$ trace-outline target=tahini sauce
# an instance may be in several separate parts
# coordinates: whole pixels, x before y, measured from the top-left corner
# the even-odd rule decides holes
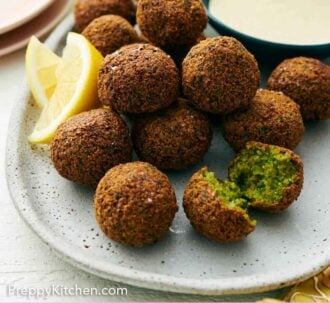
[[[330,0],[210,0],[210,4],[209,8],[212,15],[219,19],[224,24],[242,33],[264,40],[280,43],[301,45],[324,44],[330,43]]]

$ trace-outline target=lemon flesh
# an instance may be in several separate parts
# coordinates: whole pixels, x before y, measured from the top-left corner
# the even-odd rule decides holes
[[[34,36],[30,40],[27,49],[25,62],[28,81],[31,92],[37,104],[42,108],[46,107],[55,90],[57,82],[56,74],[56,70],[62,59],[51,51]]]
[[[97,82],[98,72],[103,60],[102,56],[86,38],[79,34],[73,33],[69,33],[67,39],[67,44],[63,52],[63,57],[56,70],[57,85],[53,94],[48,104],[43,110],[33,132],[29,138],[30,143],[49,143],[59,125],[75,114],[89,110],[99,105],[99,101],[97,91]]]

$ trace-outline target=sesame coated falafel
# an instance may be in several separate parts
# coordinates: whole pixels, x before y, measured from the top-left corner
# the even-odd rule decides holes
[[[295,102],[299,104],[302,115],[305,120],[323,120],[330,119],[330,66],[323,63],[316,59],[303,57],[298,57],[283,61],[273,72],[269,78],[268,83],[268,88],[274,90],[280,91],[292,98]]]
[[[225,140],[237,151],[243,149],[248,141],[256,141],[281,146],[293,150],[299,143],[302,139],[304,134],[304,125],[302,117],[297,104],[287,96],[280,92],[259,89],[259,90],[246,110],[227,115],[224,119],[222,124]]]
[[[75,19],[75,27],[78,32],[82,32],[93,20],[101,16],[110,14],[122,16],[132,23],[134,22],[136,8],[132,0],[76,0],[75,5],[74,11]]]
[[[119,164],[131,161],[132,155],[132,144],[127,125],[118,114],[110,110],[100,109],[97,109],[79,114],[72,117],[61,125],[57,130],[50,146],[51,156],[52,161],[56,169],[60,175],[67,179],[80,184],[95,187],[99,181],[110,168]]]
[[[246,145],[229,165],[228,174],[229,180],[234,183],[240,188],[242,196],[246,198],[252,208],[272,213],[280,213],[289,207],[299,196],[303,187],[304,177],[304,170],[303,163],[300,157],[291,150],[277,146],[262,143],[253,141],[249,141]]]
[[[200,170],[192,176],[185,190],[183,200],[183,206],[188,219],[193,227],[201,234],[212,240],[225,243],[239,241],[255,230],[256,222],[249,217],[246,211],[246,206],[247,202],[239,196],[239,191],[237,187],[228,181],[222,181],[216,178],[214,174],[205,167]]]
[[[122,46],[138,42],[139,41],[139,37],[136,31],[128,21],[122,17],[114,15],[106,15],[95,19],[84,29],[82,33],[94,46],[97,49],[101,52],[103,56],[110,54],[122,47]]]
[[[179,75],[178,70],[173,60],[159,48],[148,44],[133,44],[124,47],[112,54],[107,56],[99,71],[98,88],[99,97],[102,103],[109,106],[114,110],[126,113],[144,113],[153,112],[167,107],[177,99],[179,92]]]
[[[157,1],[149,0],[139,0],[137,6],[137,22],[144,36],[152,43],[162,48],[170,48],[174,46],[188,45],[194,43],[206,27],[208,19],[205,9],[201,0],[161,0]]]
[[[226,114],[241,108],[247,107],[255,95],[260,83],[260,74],[257,63],[253,55],[248,52],[240,42],[233,38],[229,37],[216,37],[204,40],[192,48],[183,62],[182,69],[182,81],[184,94],[195,106],[201,110],[213,113]]]
[[[137,118],[133,127],[132,136],[135,150],[141,160],[146,161],[163,170],[179,170],[188,168],[198,163],[202,158],[209,148],[212,140],[212,129],[210,121],[204,114],[197,110],[184,99],[180,99],[164,111],[150,115]]]
[[[153,244],[161,239],[167,232],[173,220],[178,209],[175,192],[165,174],[164,174],[148,163],[138,162],[134,162],[116,166],[107,172],[107,173],[98,185],[94,200],[94,206],[98,223],[103,232],[110,238],[120,243],[135,246],[141,246]]]

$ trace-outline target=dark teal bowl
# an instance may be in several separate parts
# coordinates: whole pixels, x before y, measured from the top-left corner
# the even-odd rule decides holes
[[[209,0],[203,0],[208,12],[209,21],[212,27],[222,35],[230,36],[234,37],[242,42],[258,59],[270,61],[278,61],[282,59],[298,56],[306,56],[320,58],[325,58],[330,56],[330,43],[317,45],[294,45],[271,42],[253,37],[243,33],[239,32],[224,24],[218,19],[213,16],[208,9],[209,5]]]

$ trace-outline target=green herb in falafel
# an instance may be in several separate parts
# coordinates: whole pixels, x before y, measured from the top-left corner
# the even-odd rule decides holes
[[[217,179],[214,172],[207,171],[203,173],[204,179],[210,184],[211,184],[213,189],[219,199],[220,198],[223,202],[225,202],[228,207],[233,208],[247,209],[249,205],[248,201],[243,197],[240,188],[233,182],[226,180],[224,181]]]
[[[262,150],[256,146],[251,148],[247,148],[242,151],[236,159],[233,166],[229,169],[229,178],[239,186],[243,196],[252,202],[275,203],[279,202],[283,196],[284,189],[293,183],[297,173],[296,167],[292,161],[290,155],[287,153],[280,152],[276,147],[271,147],[265,150]]]

